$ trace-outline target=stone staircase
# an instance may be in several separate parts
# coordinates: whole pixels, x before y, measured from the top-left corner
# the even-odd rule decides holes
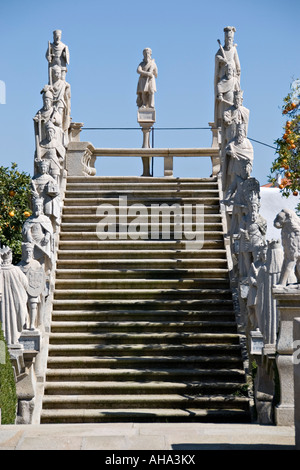
[[[219,204],[218,184],[215,178],[195,179],[123,177],[68,177],[65,196],[57,263],[56,278],[46,378],[41,423],[66,423],[134,421],[138,422],[173,421],[246,422],[250,420],[250,410],[244,369],[232,301]],[[96,233],[96,225],[100,219],[95,212],[99,204],[108,203],[118,207],[120,196],[126,196],[128,206],[139,203],[148,206],[155,203],[204,204],[204,244],[201,250],[187,250],[184,240],[174,240],[172,232],[168,239],[100,240]]]

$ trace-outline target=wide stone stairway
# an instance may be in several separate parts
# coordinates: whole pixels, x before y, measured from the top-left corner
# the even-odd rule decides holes
[[[41,417],[41,423],[133,422],[179,422],[184,421],[231,422],[250,422],[250,408],[241,350],[233,306],[220,211],[217,178],[179,178],[103,177],[69,177],[67,181],[57,259],[56,277],[45,387]],[[187,250],[184,240],[175,240],[172,231],[168,239],[151,239],[150,235],[145,239],[119,239],[118,223],[116,227],[116,239],[99,240],[96,230],[100,218],[96,211],[100,204],[109,203],[119,209],[119,196],[127,196],[127,205],[142,204],[148,207],[152,204],[204,204],[204,244],[201,249]]]

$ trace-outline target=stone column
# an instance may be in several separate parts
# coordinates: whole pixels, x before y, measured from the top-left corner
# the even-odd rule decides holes
[[[143,143],[142,148],[150,148],[150,135],[151,129],[156,120],[155,113],[155,109],[149,108],[138,108],[138,115],[137,120],[142,129],[143,135]],[[143,172],[142,176],[151,176],[150,168],[151,166],[151,161],[152,157],[142,157],[143,165]]]
[[[294,371],[293,356],[294,352],[293,345],[293,327],[294,319],[299,316],[300,300],[300,285],[295,285],[286,287],[278,286],[274,287],[272,292],[274,297],[277,301],[277,305],[279,314],[279,329],[276,350],[277,355],[276,360],[279,378],[280,388],[280,402],[275,409],[275,421],[277,425],[287,426],[294,425],[294,414],[295,410],[294,401]]]

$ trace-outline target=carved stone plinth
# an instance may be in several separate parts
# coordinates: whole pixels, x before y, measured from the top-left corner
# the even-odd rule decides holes
[[[41,335],[39,331],[40,330],[23,330],[19,339],[20,344],[22,344],[24,349],[24,351],[34,351],[39,352],[41,348]]]
[[[296,446],[297,450],[300,450],[300,349],[299,351],[300,345],[300,317],[294,318],[293,328],[294,350],[294,388],[295,410],[295,430]]]
[[[96,170],[94,166],[96,158],[93,154],[94,147],[88,142],[73,141],[69,143],[68,148],[66,155],[66,169],[68,176],[92,176],[96,174]]]
[[[280,286],[273,288],[273,295],[277,302],[280,320],[279,325],[279,334],[276,347],[277,356],[276,360],[279,377],[280,389],[280,402],[275,409],[275,420],[277,425],[289,426],[294,424],[294,372],[293,355],[294,351],[293,346],[293,323],[295,318],[299,316],[300,298],[300,285],[297,285],[284,287]]]

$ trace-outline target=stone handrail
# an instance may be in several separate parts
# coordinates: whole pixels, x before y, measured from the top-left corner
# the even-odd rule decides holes
[[[88,142],[73,142],[69,143],[66,161],[66,168],[69,176],[95,175],[96,171],[94,165],[97,157],[139,157],[143,158],[160,157],[164,158],[164,176],[173,176],[173,157],[211,157],[213,170],[213,176],[217,175],[219,171],[219,147],[199,148],[96,148]]]

